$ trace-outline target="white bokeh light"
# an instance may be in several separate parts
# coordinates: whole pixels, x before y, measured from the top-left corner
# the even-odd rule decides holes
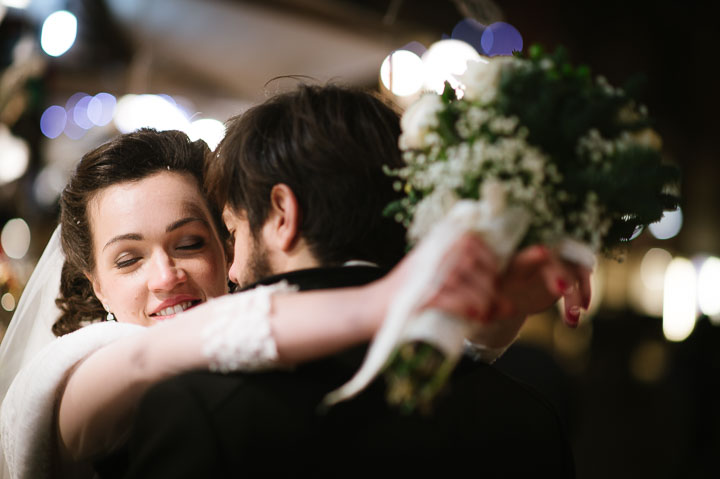
[[[192,122],[189,129],[188,134],[189,138],[193,141],[201,139],[206,143],[211,150],[214,150],[225,135],[225,127],[223,123],[215,119],[201,119]]]
[[[10,292],[4,293],[0,299],[0,305],[7,311],[12,311],[15,309],[16,303],[14,296]]]
[[[480,61],[481,58],[477,51],[469,44],[459,40],[447,39],[435,43],[423,54],[422,58],[424,69],[424,84],[427,89],[442,93],[444,86],[444,82],[448,81],[453,88],[457,88],[459,84],[456,76],[464,73],[467,68],[467,62],[471,60]]]
[[[20,218],[15,218],[8,221],[3,228],[0,234],[0,243],[6,255],[11,258],[16,259],[20,259],[24,257],[29,248],[31,237],[30,229],[25,221]]]
[[[385,87],[394,94],[400,96],[408,96],[417,92],[423,86],[423,63],[420,57],[411,51],[405,50],[396,50],[385,58],[381,66],[380,73],[380,77],[382,82]]]
[[[5,125],[0,124],[0,185],[14,181],[24,175],[27,169],[29,162],[30,151],[26,142],[18,137],[15,137]]]
[[[77,19],[73,14],[67,11],[62,10],[53,13],[47,17],[42,26],[41,39],[41,46],[44,52],[51,56],[56,57],[62,55],[71,48],[75,41],[77,33]]]
[[[147,94],[137,95],[128,94],[118,100],[115,110],[114,124],[121,133],[128,133],[143,127],[150,127],[159,131],[174,130],[180,130],[186,132],[190,131],[190,122],[182,111],[172,102],[158,95]]]
[[[66,175],[58,168],[51,164],[42,169],[36,177],[33,187],[33,193],[36,200],[39,204],[48,207],[55,203],[67,182]]]
[[[663,309],[663,333],[668,340],[675,341],[681,341],[687,338],[693,331],[696,319],[696,307],[697,289],[695,269],[691,261],[685,258],[675,258],[669,264],[665,275]]]
[[[703,262],[698,275],[698,304],[702,313],[710,317],[716,317],[720,316],[720,259],[716,257],[709,257]]]
[[[652,248],[645,253],[640,266],[641,280],[646,288],[652,290],[663,290],[665,273],[668,266],[672,259],[672,255],[666,250],[658,248]]]
[[[0,0],[0,5],[11,8],[22,9],[23,9],[27,8],[30,3],[30,0]]]
[[[679,208],[673,211],[666,211],[660,221],[650,224],[648,228],[654,237],[661,240],[669,239],[677,235],[682,227],[683,221],[683,217],[681,209]]]

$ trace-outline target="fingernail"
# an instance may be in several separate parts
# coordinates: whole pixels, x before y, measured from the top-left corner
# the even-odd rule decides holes
[[[567,290],[568,286],[564,279],[560,278],[561,279],[557,279],[556,284],[557,287],[560,292],[560,293],[564,293]]]
[[[568,310],[566,314],[566,318],[569,325],[573,327],[577,326],[579,322],[580,315],[579,311],[572,311],[578,309],[573,307]]]

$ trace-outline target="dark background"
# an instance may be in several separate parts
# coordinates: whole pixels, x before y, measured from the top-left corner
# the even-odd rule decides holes
[[[664,155],[682,167],[682,203],[684,226],[677,238],[661,242],[644,233],[628,251],[630,259],[657,245],[678,256],[720,255],[720,176],[716,138],[718,134],[717,21],[710,2],[690,2],[613,0],[593,2],[551,0],[463,1],[349,1],[278,0],[259,2],[215,0],[225,6],[251,6],[353,32],[359,38],[377,36],[387,43],[388,53],[413,39],[428,44],[451,32],[456,23],[469,15],[484,24],[501,19],[514,25],[523,35],[525,49],[533,43],[542,43],[548,50],[564,44],[574,62],[588,64],[594,74],[602,73],[613,85],[621,85],[630,76],[639,72],[647,78],[643,99],[664,142]],[[627,303],[610,305],[600,297],[598,309],[577,331],[565,331],[554,313],[534,318],[516,345],[497,362],[499,368],[542,391],[555,403],[571,434],[580,478],[631,477],[718,477],[720,445],[719,381],[720,363],[720,329],[702,316],[691,336],[680,344],[664,340],[660,319],[637,314]],[[81,12],[81,23],[86,25],[75,52],[64,59],[51,59],[43,75],[26,82],[23,112],[9,125],[15,135],[26,139],[32,150],[30,169],[20,180],[0,187],[0,226],[11,218],[23,216],[34,231],[31,255],[36,258],[55,224],[56,206],[44,207],[35,203],[31,194],[33,181],[41,167],[51,161],[43,147],[48,141],[38,132],[40,114],[56,98],[64,98],[81,89],[91,94],[107,89],[119,95],[127,90],[117,78],[127,77],[142,41],[116,17],[104,1],[70,1],[67,6]],[[184,93],[235,98],[244,105],[263,100],[261,95],[243,97],[242,78],[221,79],[206,72],[188,70]],[[11,48],[21,35],[38,27],[31,21],[13,12],[0,23],[0,68],[9,66]],[[373,88],[377,87],[377,72],[352,76],[347,81]],[[177,85],[161,79],[159,71],[152,86],[156,94]],[[258,54],[276,55],[268,43],[257,43]],[[182,30],[191,17],[177,15],[174,28]],[[5,290],[22,288],[11,279],[4,281],[0,283]],[[206,33],[194,33],[194,41],[202,47]],[[285,74],[307,73],[289,65]],[[0,310],[0,320],[8,322],[10,314]],[[157,66],[172,70],[169,60]],[[268,70],[266,80],[278,72]],[[91,147],[83,142],[78,151]]]

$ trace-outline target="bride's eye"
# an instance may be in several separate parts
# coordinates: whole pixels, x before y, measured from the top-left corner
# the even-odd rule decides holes
[[[177,249],[187,251],[192,251],[200,249],[205,245],[205,239],[198,237],[190,237],[183,240],[177,245]]]
[[[129,255],[125,255],[117,259],[115,263],[115,267],[119,269],[126,268],[138,262],[140,258],[138,257],[133,257]]]

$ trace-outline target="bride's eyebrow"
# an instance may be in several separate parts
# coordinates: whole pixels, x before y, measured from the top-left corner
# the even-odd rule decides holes
[[[139,241],[143,239],[142,235],[135,233],[127,233],[129,234],[124,234],[116,236],[110,239],[103,247],[103,251],[109,246],[114,243],[125,240],[132,240]]]
[[[166,233],[171,232],[189,223],[196,221],[203,223],[206,227],[211,228],[208,222],[205,218],[205,213],[197,204],[187,201],[183,203],[185,217],[172,223],[166,227]]]
[[[166,233],[171,232],[191,222],[198,221],[202,223],[209,228],[208,222],[204,219],[200,217],[187,217],[174,222],[167,226]]]

